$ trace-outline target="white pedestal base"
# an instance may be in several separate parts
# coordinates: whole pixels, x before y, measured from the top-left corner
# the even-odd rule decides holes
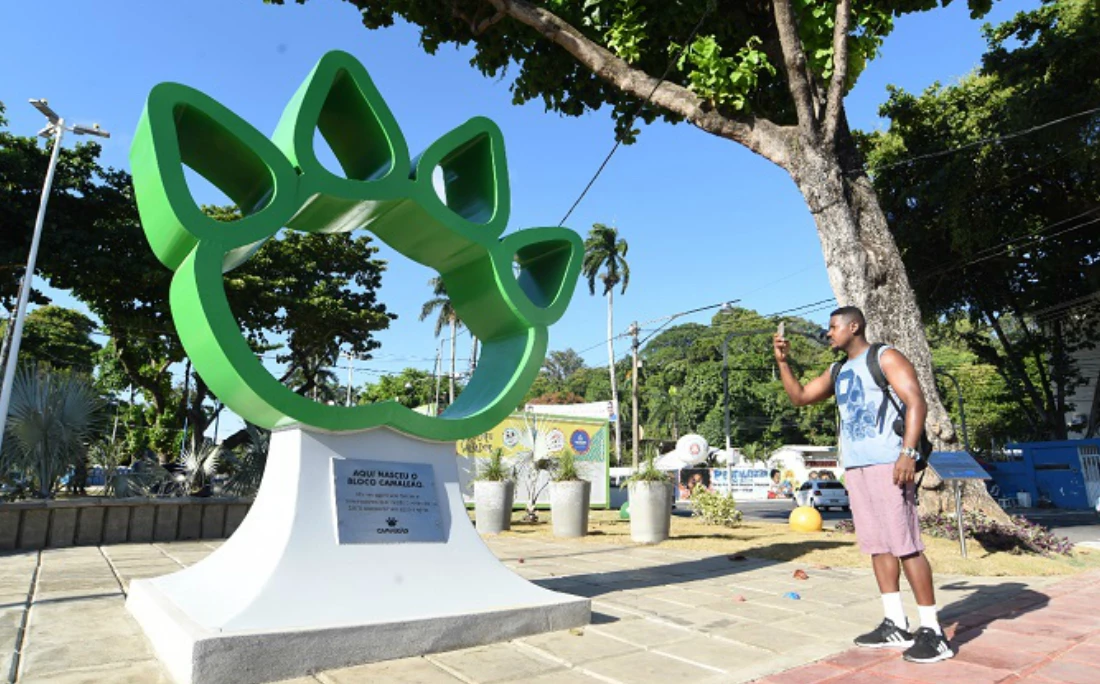
[[[204,561],[172,575],[132,582],[126,606],[141,625],[162,662],[177,682],[248,684],[290,678],[323,670],[471,646],[588,624],[591,601],[539,588],[511,572],[494,557],[470,524],[460,493],[453,443],[424,442],[384,429],[352,434],[329,434],[290,429],[273,433],[265,476],[254,506],[235,534]],[[364,459],[432,464],[445,533],[444,543],[337,544],[331,459]]]

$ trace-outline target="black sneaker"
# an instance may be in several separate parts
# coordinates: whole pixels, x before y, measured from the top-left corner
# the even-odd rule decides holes
[[[858,646],[868,648],[907,648],[914,645],[913,636],[907,631],[898,627],[891,619],[885,618],[880,625],[870,632],[857,637],[853,642]]]
[[[927,627],[921,627],[914,635],[914,645],[903,653],[904,659],[916,663],[933,663],[954,657],[955,651],[944,636]]]

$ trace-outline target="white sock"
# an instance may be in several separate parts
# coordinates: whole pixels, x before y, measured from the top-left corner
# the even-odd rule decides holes
[[[931,606],[918,606],[918,609],[921,627],[931,629],[938,634],[942,634],[942,630],[939,624],[937,616],[937,607],[933,605]]]
[[[908,630],[908,624],[904,609],[900,592],[884,593],[881,595],[885,616],[889,619],[899,628],[903,630]]]

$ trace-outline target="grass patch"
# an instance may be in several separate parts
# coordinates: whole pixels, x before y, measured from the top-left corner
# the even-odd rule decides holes
[[[859,551],[854,535],[826,530],[819,533],[798,533],[790,531],[786,524],[749,521],[734,529],[704,523],[697,519],[673,515],[669,539],[658,546],[666,549],[700,551],[732,555],[736,554],[779,561],[795,561],[811,565],[864,568],[870,565],[869,557]],[[985,576],[1042,576],[1069,575],[1100,567],[1100,552],[1079,547],[1067,556],[1046,557],[986,550],[972,540],[967,540],[968,559],[961,558],[958,542],[924,535],[926,554],[938,574]],[[619,520],[617,510],[592,510],[590,516],[589,535],[576,541],[586,544],[608,544],[631,545],[629,521]],[[517,511],[513,518],[512,530],[503,535],[524,538],[553,538],[549,510],[538,524],[522,523],[523,511]]]

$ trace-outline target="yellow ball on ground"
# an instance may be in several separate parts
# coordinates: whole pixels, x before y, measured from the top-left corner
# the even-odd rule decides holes
[[[817,532],[822,530],[822,516],[815,508],[808,506],[799,506],[793,510],[789,517],[789,526],[792,531],[801,532]]]

